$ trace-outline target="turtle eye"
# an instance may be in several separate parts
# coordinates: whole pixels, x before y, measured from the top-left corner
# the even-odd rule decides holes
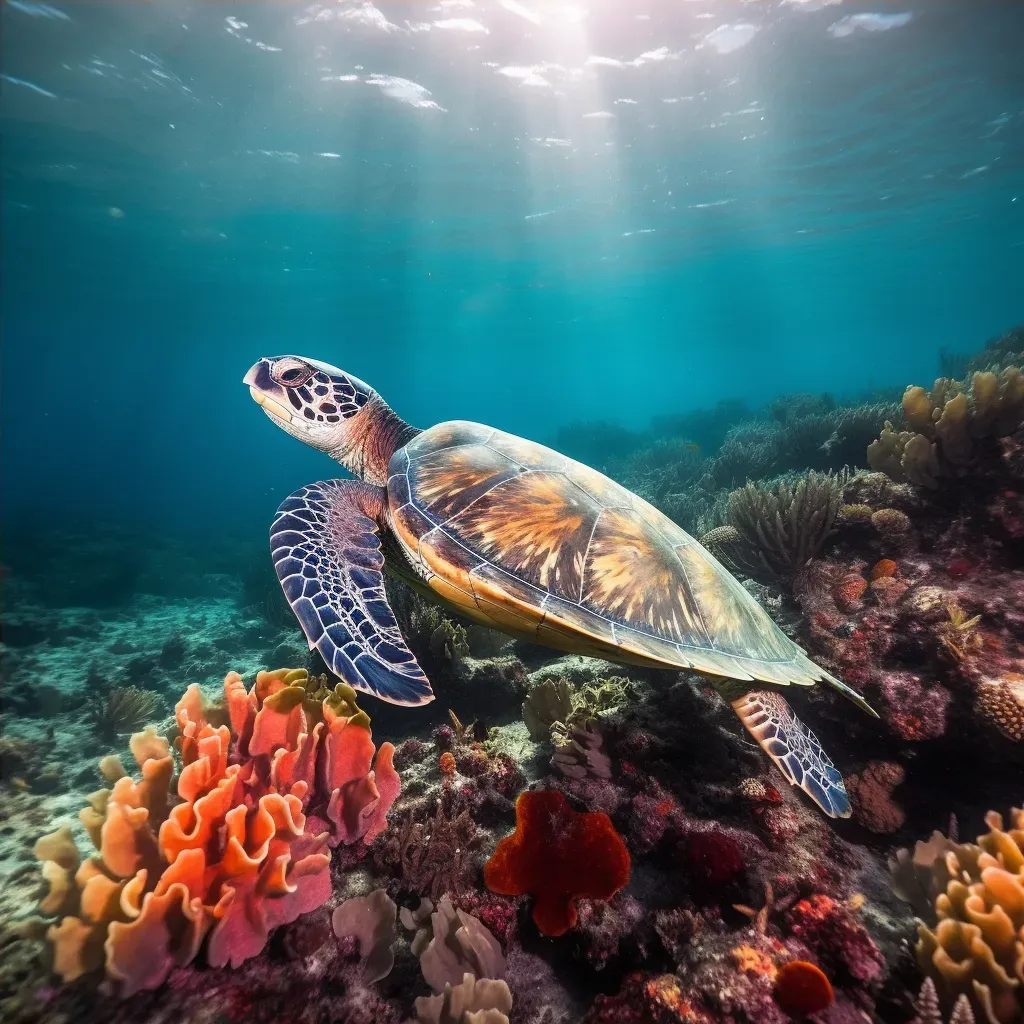
[[[307,365],[295,362],[281,364],[275,364],[271,371],[272,378],[278,383],[288,387],[295,387],[302,386],[311,379],[315,371]]]

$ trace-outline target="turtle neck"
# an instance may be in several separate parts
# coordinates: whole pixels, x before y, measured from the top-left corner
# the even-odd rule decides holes
[[[379,395],[374,394],[366,406],[353,420],[351,429],[343,444],[330,455],[357,477],[369,483],[381,486],[386,484],[388,476],[388,465],[393,454],[421,431],[402,420]]]

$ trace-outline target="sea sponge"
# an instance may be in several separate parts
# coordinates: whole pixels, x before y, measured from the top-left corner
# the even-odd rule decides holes
[[[773,991],[773,996],[781,1008],[792,1017],[799,1018],[823,1011],[833,1003],[834,996],[831,984],[823,972],[815,965],[807,961],[795,960],[782,965],[777,974]]]
[[[990,832],[978,837],[977,843],[956,843],[936,832],[927,843],[918,843],[913,852],[902,849],[890,863],[896,894],[914,905],[924,919],[920,925],[916,954],[920,969],[934,980],[941,1002],[950,1009],[962,994],[969,999],[977,1017],[992,1024],[1009,1024],[1020,1019],[1024,1007],[1024,811],[1013,808],[1007,828],[998,812],[989,812],[985,818]]]
[[[565,733],[559,733],[553,729],[553,739],[555,748],[551,763],[554,769],[564,776],[579,780],[587,778],[611,779],[611,758],[603,751],[603,736],[599,729],[591,723],[573,726]]]
[[[536,742],[541,742],[549,739],[551,727],[557,722],[567,722],[572,710],[572,685],[564,678],[544,680],[530,691],[522,706],[522,716],[531,738]]]
[[[43,907],[67,914],[49,930],[56,970],[66,982],[101,967],[124,995],[161,985],[172,968],[192,961],[205,940],[208,961],[212,966],[237,965],[262,950],[272,929],[322,905],[331,895],[328,843],[375,835],[400,786],[390,762],[390,744],[382,745],[375,772],[369,771],[374,751],[366,716],[354,706],[354,694],[341,686],[317,703],[308,692],[306,672],[261,672],[248,694],[236,672],[225,678],[226,708],[206,708],[197,687],[191,686],[175,708],[181,761],[176,804],[169,793],[175,763],[167,741],[150,729],[132,736],[129,746],[142,774],[136,781],[116,759],[104,759],[104,774],[114,787],[94,793],[79,816],[99,853],[78,865],[62,829],[38,842],[35,851],[52,886]],[[72,878],[78,899],[70,900],[66,887]],[[312,803],[319,816],[305,813]],[[310,717],[321,718],[310,731]]]
[[[906,592],[909,588],[908,584],[891,576],[883,576],[871,582],[870,589],[872,594],[881,606],[890,606],[895,604]]]
[[[946,378],[936,380],[931,393],[920,387],[908,387],[902,399],[903,412],[910,430],[896,431],[888,420],[879,437],[868,446],[867,457],[871,469],[886,473],[895,481],[908,481],[935,490],[943,479],[963,475],[974,459],[980,442],[986,439],[1010,436],[1024,423],[1024,376],[1018,367],[1008,366],[997,374],[989,371],[974,373],[969,383]]]
[[[454,774],[456,770],[456,760],[453,754],[449,751],[444,751],[439,758],[439,768],[442,774],[446,776],[450,776]]]
[[[560,791],[525,791],[516,800],[516,832],[501,840],[484,868],[484,882],[492,892],[504,895],[530,894],[536,898],[532,918],[543,935],[560,936],[574,926],[577,920],[576,898],[607,900],[627,884],[630,873],[630,857],[625,845],[606,814],[573,811]]]
[[[459,985],[446,984],[443,993],[428,997],[418,997],[414,1002],[417,1019],[422,1024],[509,1024],[507,1015],[512,1009],[512,995],[504,980],[478,980],[467,972]]]
[[[476,978],[502,979],[505,975],[506,963],[498,941],[477,917],[453,906],[450,900],[445,896],[430,915],[430,938],[424,947],[418,932],[414,942],[421,946],[420,965],[423,976],[435,993],[442,993],[448,985],[457,986],[468,972]],[[416,917],[409,914],[408,923],[414,925]]]
[[[855,819],[871,831],[881,834],[896,832],[905,820],[905,811],[893,800],[892,791],[905,780],[905,769],[897,762],[871,761],[860,774],[849,776],[845,779],[853,807]]]
[[[908,534],[911,528],[911,522],[907,514],[895,508],[883,508],[873,513],[871,519],[872,524],[881,537],[886,540],[894,541],[904,537]]]
[[[846,611],[858,609],[860,600],[868,588],[868,580],[858,573],[848,573],[839,579],[833,589],[832,595],[838,607]]]
[[[898,570],[898,564],[892,559],[883,558],[874,564],[870,570],[869,577],[872,582],[885,578],[895,577]]]
[[[364,984],[371,984],[384,978],[389,974],[394,964],[393,942],[395,938],[397,907],[382,888],[367,895],[348,899],[334,910],[331,919],[333,932],[337,938],[355,938],[358,944],[360,959],[360,975]]]

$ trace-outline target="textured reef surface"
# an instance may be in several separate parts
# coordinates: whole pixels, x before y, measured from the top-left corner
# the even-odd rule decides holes
[[[854,807],[852,820],[829,821],[784,781],[701,677],[637,669],[556,653],[455,620],[395,583],[391,602],[439,700],[414,712],[379,704],[330,679],[294,624],[261,545],[231,547],[200,561],[181,543],[94,529],[84,536],[13,524],[8,531],[0,670],[0,1017],[10,1022],[430,1022],[434,1024],[714,1024],[781,1021],[1012,1024],[1024,1015],[1024,763],[1024,355],[1024,331],[1012,330],[971,358],[950,358],[936,384],[844,403],[829,396],[791,395],[756,413],[730,403],[659,421],[643,436],[606,424],[573,424],[550,442],[616,477],[701,539],[813,658],[864,696],[881,715],[876,721],[820,686],[791,696],[843,773]]]

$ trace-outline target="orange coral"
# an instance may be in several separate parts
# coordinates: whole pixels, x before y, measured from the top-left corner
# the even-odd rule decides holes
[[[876,562],[870,571],[870,580],[875,581],[884,578],[897,576],[898,566],[894,560],[884,558]]]
[[[815,965],[807,961],[797,960],[785,963],[779,971],[773,992],[774,997],[779,1006],[791,1017],[800,1018],[822,1011],[832,1004],[834,996],[831,984],[823,972]]]
[[[456,770],[456,761],[454,755],[450,752],[445,751],[441,756],[439,762],[440,771],[447,776],[453,775]]]
[[[753,975],[767,978],[769,982],[774,982],[778,973],[778,969],[769,955],[748,945],[742,945],[732,949],[731,954],[739,971]]]
[[[530,894],[536,898],[532,917],[541,933],[551,936],[562,935],[576,924],[576,898],[607,900],[627,884],[630,874],[630,857],[625,845],[605,813],[575,812],[558,790],[523,792],[516,801],[517,824],[515,832],[501,840],[484,868],[485,885],[493,892],[504,895]]]
[[[839,580],[834,589],[833,596],[836,602],[841,608],[848,609],[855,607],[865,592],[868,586],[868,581],[862,576],[856,573],[848,573]]]
[[[74,845],[62,830],[39,841],[36,850],[52,889],[42,908],[68,912],[48,933],[54,948],[55,969],[66,982],[102,966],[124,995],[161,985],[173,967],[191,962],[205,940],[210,965],[238,964],[262,950],[271,929],[323,904],[331,894],[328,844],[376,835],[400,787],[389,744],[381,745],[375,772],[370,770],[374,750],[366,716],[353,704],[354,692],[340,686],[320,702],[309,697],[305,672],[261,672],[248,694],[237,673],[225,678],[228,726],[222,709],[205,708],[197,686],[191,686],[176,707],[182,767],[177,783],[178,802],[171,806],[170,785],[175,762],[166,741],[151,730],[132,736],[131,749],[141,771],[141,780],[128,777],[120,763],[103,762],[114,788],[94,793],[80,817],[100,853],[79,864]],[[323,817],[305,814],[312,802]],[[77,891],[67,899],[72,880]]]

